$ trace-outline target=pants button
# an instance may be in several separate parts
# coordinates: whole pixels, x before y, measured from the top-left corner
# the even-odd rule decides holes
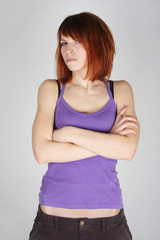
[[[82,226],[84,225],[84,221],[82,219],[80,222],[81,227]]]

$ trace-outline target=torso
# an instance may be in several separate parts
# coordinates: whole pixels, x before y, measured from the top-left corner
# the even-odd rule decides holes
[[[109,99],[106,88],[104,88],[104,83],[100,82],[94,89],[86,94],[84,89],[79,89],[79,87],[75,87],[71,86],[71,84],[66,85],[65,91],[64,92],[63,97],[70,106],[74,109],[80,112],[95,112],[99,110],[106,104]],[[78,218],[86,217],[90,218],[107,217],[116,215],[119,213],[120,209],[70,209],[53,207],[43,206],[41,204],[41,207],[42,211],[46,213],[46,214],[65,217]],[[92,103],[95,101],[96,105]],[[72,100],[75,99],[74,101]],[[88,104],[85,103],[87,102]],[[84,108],[85,105],[85,110]]]

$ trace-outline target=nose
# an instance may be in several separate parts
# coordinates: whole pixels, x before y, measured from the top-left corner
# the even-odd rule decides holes
[[[66,49],[66,53],[71,53],[75,51],[73,44],[67,44]]]

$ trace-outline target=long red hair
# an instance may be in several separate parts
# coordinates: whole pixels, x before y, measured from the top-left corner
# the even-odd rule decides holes
[[[114,54],[116,54],[114,40],[111,32],[109,28],[105,22],[93,13],[87,12],[84,12],[66,17],[59,27],[57,34],[58,44],[55,56],[57,65],[56,66],[56,71],[57,77],[62,83],[66,83],[71,81],[72,75],[72,71],[69,70],[64,61],[61,54],[61,45],[60,40],[62,35],[73,38],[75,40],[79,40],[85,49],[87,54],[88,64],[88,70],[85,78],[89,78],[92,81],[99,79],[100,80],[105,77],[110,78],[111,73],[113,65]]]

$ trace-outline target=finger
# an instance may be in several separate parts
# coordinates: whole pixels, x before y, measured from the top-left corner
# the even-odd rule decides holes
[[[138,124],[138,120],[136,118],[128,116],[124,116],[120,121],[122,123],[125,121],[133,121]]]
[[[125,121],[127,122],[121,121],[120,121],[116,124],[116,128],[117,128],[121,130],[124,128],[131,126],[135,127],[137,130],[138,128],[139,127],[137,122]]]
[[[123,118],[118,122],[116,123],[116,127],[121,129],[126,127],[130,125],[136,128],[138,128],[138,122],[134,119],[131,118],[133,117],[125,117],[127,118]]]
[[[135,134],[136,136],[137,132],[133,129],[127,128],[123,130],[118,133],[122,135],[131,134]]]
[[[134,128],[138,129],[138,127],[135,123],[131,122],[125,122],[119,126],[118,129],[122,130],[129,127],[136,127]]]
[[[119,120],[119,118],[121,118],[126,111],[127,111],[128,107],[127,105],[123,107],[121,111],[117,114],[117,119],[115,120]]]

